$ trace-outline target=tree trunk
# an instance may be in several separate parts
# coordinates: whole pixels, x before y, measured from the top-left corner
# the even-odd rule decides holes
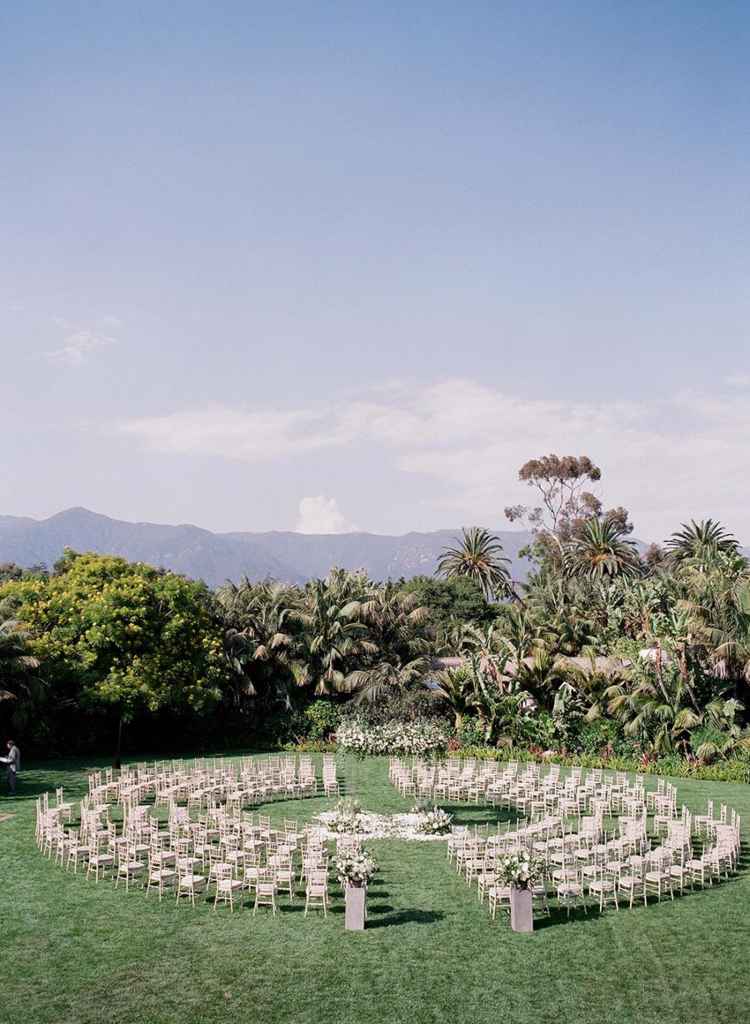
[[[117,769],[121,768],[122,735],[123,731],[123,717],[121,713],[118,720],[117,739],[116,751],[113,763],[113,767]]]
[[[662,650],[661,646],[657,641],[656,674],[660,690],[665,703],[671,706],[672,704],[667,693],[663,682],[662,671]]]
[[[687,643],[683,643],[681,647],[679,662],[679,669],[683,683],[686,689],[690,699],[697,713],[700,714],[701,710],[693,692],[689,679],[688,648]]]

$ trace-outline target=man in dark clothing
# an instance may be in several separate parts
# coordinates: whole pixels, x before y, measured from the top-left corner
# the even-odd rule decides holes
[[[20,752],[14,740],[8,738],[7,743],[7,756],[0,758],[0,762],[6,765],[6,776],[10,795],[15,797],[16,789],[17,774],[20,768]]]

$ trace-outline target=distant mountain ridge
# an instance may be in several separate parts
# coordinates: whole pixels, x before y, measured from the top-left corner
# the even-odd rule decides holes
[[[72,508],[42,520],[0,515],[0,562],[14,562],[25,567],[43,563],[51,567],[66,548],[122,556],[130,560],[141,561],[202,580],[213,587],[229,580],[274,578],[289,583],[302,583],[311,578],[325,576],[332,566],[364,570],[376,580],[433,574],[442,551],[460,535],[460,529],[409,533],[398,536],[358,533],[317,535],[280,531],[257,533],[236,532],[219,534],[191,525],[168,525],[120,521],[82,508]],[[530,563],[517,555],[531,537],[526,531],[497,532],[510,563],[514,579],[525,579]]]

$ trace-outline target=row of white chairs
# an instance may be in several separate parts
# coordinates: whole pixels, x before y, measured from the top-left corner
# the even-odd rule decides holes
[[[77,828],[72,823],[76,807],[58,790],[52,803],[49,793],[37,799],[37,842],[42,852],[75,873],[82,870],[97,883],[109,878],[116,887],[142,887],[147,893],[156,892],[160,900],[173,892],[177,901],[187,896],[194,907],[196,898],[213,895],[213,905],[242,906],[250,893],[254,910],[267,905],[276,913],[279,895],[286,895],[291,904],[302,889],[305,896],[305,914],[314,909],[328,910],[329,853],[320,827],[299,827],[296,820],[284,819],[283,829],[272,829],[269,816],[218,804],[198,813],[171,801],[167,821],[160,820],[156,805],[122,805],[123,821],[116,820],[120,807],[112,802],[91,804],[92,795],[99,791],[96,783],[80,804]],[[335,763],[325,765],[330,780],[335,778]]]

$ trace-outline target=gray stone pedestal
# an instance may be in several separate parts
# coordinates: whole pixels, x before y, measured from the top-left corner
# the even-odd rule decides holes
[[[533,917],[532,894],[531,890],[511,886],[510,907],[511,929],[517,932],[533,932]]]
[[[365,887],[348,885],[346,888],[345,899],[345,929],[360,931],[365,929],[365,903],[366,891]]]

